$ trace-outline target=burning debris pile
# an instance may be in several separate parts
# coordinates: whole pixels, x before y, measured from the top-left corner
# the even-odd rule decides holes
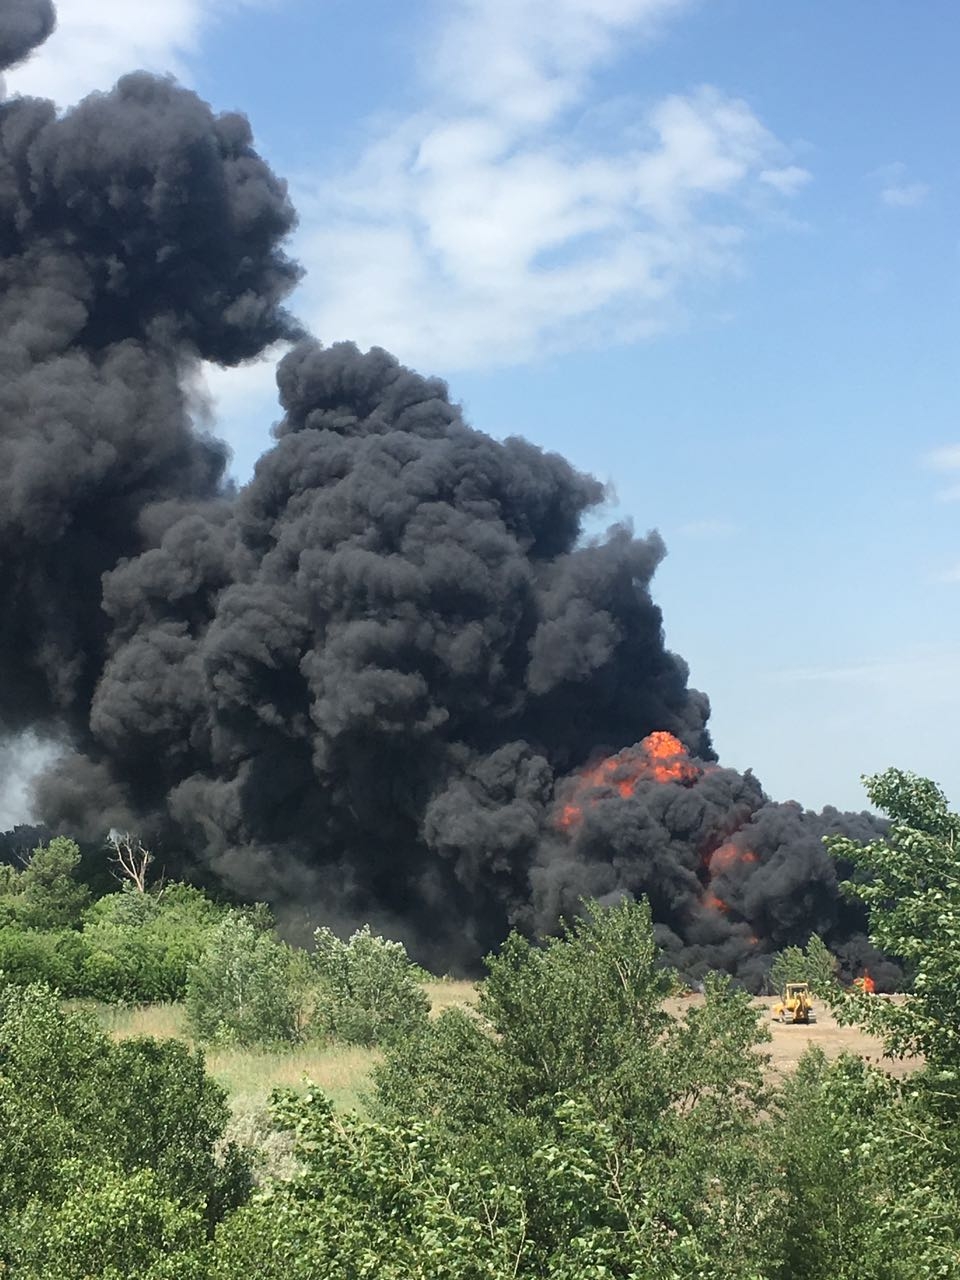
[[[519,438],[499,443],[468,427],[441,382],[411,373],[385,352],[304,339],[282,305],[299,274],[281,247],[295,220],[284,187],[254,150],[245,119],[216,115],[194,95],[164,80],[137,73],[59,117],[51,103],[17,98],[0,103],[0,574],[6,606],[0,628],[0,723],[7,738],[29,728],[70,745],[36,789],[39,817],[91,840],[113,827],[142,831],[172,859],[196,859],[237,890],[345,923],[366,920],[410,942],[433,965],[471,965],[512,926],[547,931],[584,896],[649,895],[669,954],[692,973],[714,964],[755,980],[766,952],[820,930],[834,946],[856,929],[820,840],[825,831],[873,834],[871,819],[768,803],[756,778],[719,767],[707,732],[708,698],[688,686],[686,664],[667,650],[649,584],[665,549],[656,533],[637,538],[623,525],[593,543],[581,540],[583,518],[604,496],[599,482]],[[277,370],[283,416],[251,482],[236,493],[224,481],[225,447],[195,427],[183,387],[200,358],[233,366],[282,338],[296,342]],[[44,0],[18,0],[0,13],[0,54],[9,66],[51,29]]]

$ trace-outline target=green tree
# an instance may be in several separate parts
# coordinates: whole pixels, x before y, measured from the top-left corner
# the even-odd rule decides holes
[[[301,1034],[300,1003],[294,981],[296,958],[291,948],[275,939],[270,932],[257,928],[247,914],[232,911],[212,932],[207,947],[188,971],[186,987],[186,1010],[192,1030],[203,1041],[246,1045],[297,1040]]]
[[[149,1168],[125,1176],[113,1168],[79,1163],[64,1167],[62,1191],[55,1204],[33,1200],[19,1217],[13,1238],[8,1242],[9,1273],[14,1280],[208,1280],[208,1247],[202,1214],[194,1207],[171,1200]]]
[[[759,1046],[765,1036],[749,998],[721,980],[708,981],[706,999],[675,1020],[662,1005],[675,980],[661,965],[647,906],[628,902],[607,909],[592,904],[586,917],[540,948],[514,935],[492,959],[477,1012],[452,1011],[389,1044],[377,1081],[373,1120],[337,1116],[322,1095],[280,1099],[280,1120],[296,1133],[302,1174],[243,1209],[218,1232],[214,1275],[220,1280],[253,1272],[263,1276],[359,1275],[391,1280],[399,1277],[584,1280],[740,1280],[760,1276],[777,1233],[772,1217],[773,1160],[756,1135],[765,1095]]]
[[[914,1276],[960,1277],[960,1247],[955,1226],[960,1217],[960,860],[957,849],[960,821],[935,783],[895,768],[864,780],[870,800],[892,819],[885,837],[863,844],[838,835],[826,841],[832,853],[854,867],[858,875],[845,889],[868,907],[870,942],[913,970],[913,991],[902,999],[890,1000],[834,989],[830,998],[837,1016],[881,1037],[889,1056],[923,1055],[923,1065],[900,1080],[850,1059],[827,1067],[821,1058],[808,1059],[785,1089],[768,1136],[780,1165],[785,1213],[795,1214],[799,1229],[795,1241],[784,1238],[779,1264],[770,1271],[778,1280],[911,1280]]]
[[[36,847],[19,878],[19,922],[27,928],[48,930],[79,927],[84,910],[90,899],[89,888],[77,880],[76,873],[81,861],[81,851],[75,842],[65,837],[55,837],[49,844]]]
[[[822,997],[827,995],[835,984],[837,961],[818,934],[812,934],[805,948],[792,946],[785,948],[775,956],[769,973],[770,981],[776,991],[782,993],[787,983],[807,981],[815,994]]]
[[[103,1000],[150,1001],[182,1000],[185,996],[188,969],[198,961],[229,909],[207,898],[199,889],[185,884],[167,883],[159,890],[140,891],[130,882],[123,889],[100,898],[85,913],[82,936],[89,952],[81,977],[84,994]]]
[[[88,1272],[111,1280],[148,1273],[141,1247],[129,1246],[127,1264],[109,1261],[110,1250],[125,1250],[141,1228],[159,1248],[164,1231],[203,1236],[250,1193],[250,1165],[235,1147],[218,1152],[228,1117],[225,1094],[205,1073],[202,1058],[177,1042],[129,1041],[114,1045],[85,1014],[62,1011],[55,994],[43,986],[0,986],[0,1275],[5,1263],[15,1276],[73,1276],[77,1258],[98,1258],[96,1236],[104,1236],[101,1269]],[[148,1213],[144,1203],[152,1196],[158,1203]],[[177,1271],[157,1271],[155,1275],[173,1278]]]
[[[313,962],[320,981],[316,1010],[316,1030],[349,1043],[367,1045],[386,1043],[417,1030],[425,1024],[429,1010],[429,1002],[416,970],[401,943],[376,936],[366,924],[346,941],[342,941],[328,928],[316,929]]]
[[[900,1002],[849,994],[836,1005],[840,1017],[857,1020],[884,1040],[886,1052],[894,1057],[917,1053],[926,1059],[928,1079],[937,1074],[944,1086],[960,1085],[960,816],[950,811],[944,792],[933,782],[894,768],[864,780],[870,800],[892,819],[886,837],[864,844],[837,835],[826,840],[832,854],[851,863],[865,874],[843,887],[869,909],[869,940],[882,951],[903,961],[912,973],[911,996]]]

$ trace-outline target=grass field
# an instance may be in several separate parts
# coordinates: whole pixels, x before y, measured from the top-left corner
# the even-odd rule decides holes
[[[263,1110],[274,1087],[299,1087],[308,1080],[325,1091],[339,1109],[363,1108],[363,1096],[369,1087],[371,1071],[380,1056],[376,1050],[340,1045],[306,1045],[286,1049],[268,1050],[206,1048],[205,1055],[210,1074],[226,1089],[236,1114],[248,1114]],[[88,1005],[105,1031],[116,1039],[141,1036],[176,1038],[192,1044],[181,1005],[161,1004],[128,1008],[106,1005]],[[440,980],[424,984],[434,1015],[449,1007],[468,1005],[476,998],[474,983]]]
[[[270,1091],[279,1086],[299,1087],[308,1080],[324,1090],[339,1109],[363,1109],[364,1096],[370,1085],[371,1072],[379,1056],[376,1050],[337,1045],[305,1045],[280,1050],[210,1049],[205,1053],[209,1070],[227,1091],[236,1116],[255,1116],[265,1112]],[[772,1033],[772,1041],[766,1050],[771,1056],[771,1074],[781,1077],[792,1071],[808,1044],[819,1045],[831,1059],[845,1052],[859,1054],[898,1075],[910,1070],[917,1064],[883,1059],[879,1042],[852,1027],[841,1027],[823,1007],[816,1008],[816,1020],[808,1025],[790,1026],[772,1022],[768,1014],[774,998],[759,998],[755,1001]],[[156,1005],[127,1009],[100,1005],[92,1007],[102,1028],[117,1039],[135,1036],[174,1037],[191,1043],[180,1005]],[[476,987],[468,982],[438,981],[425,984],[434,1015],[449,1007],[469,1005],[476,999]],[[701,995],[667,1001],[668,1010],[677,1015],[703,999]]]

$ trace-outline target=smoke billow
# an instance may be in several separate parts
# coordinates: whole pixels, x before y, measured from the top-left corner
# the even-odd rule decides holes
[[[599,482],[519,438],[497,442],[467,426],[443,383],[408,371],[386,352],[304,339],[282,305],[298,276],[282,247],[295,219],[284,188],[254,150],[245,119],[220,115],[171,81],[136,73],[60,117],[49,102],[15,99],[0,104],[0,581],[7,606],[0,621],[0,725],[60,736],[71,748],[38,783],[38,811],[47,822],[95,839],[112,826],[136,828],[173,858],[194,859],[237,890],[338,920],[371,920],[405,936],[432,963],[469,966],[511,928],[549,929],[585,895],[648,894],[667,950],[691,971],[716,963],[754,980],[769,949],[820,931],[837,940],[855,929],[819,840],[828,829],[867,830],[871,820],[769,804],[755,778],[718,767],[707,729],[709,706],[665,641],[649,583],[665,550],[657,533],[637,538],[626,525],[584,542],[583,519],[604,497]],[[251,482],[236,493],[224,481],[225,449],[193,423],[182,386],[199,359],[237,365],[283,337],[296,342],[277,370],[283,416]],[[652,766],[620,787],[583,769],[654,734],[686,763],[664,777]],[[0,58],[22,58],[53,26],[48,4],[19,0],[0,17]],[[582,798],[575,823],[563,822],[565,796]]]
[[[14,66],[28,56],[32,50],[44,42],[55,28],[56,16],[52,0],[4,0],[0,13],[0,72]]]

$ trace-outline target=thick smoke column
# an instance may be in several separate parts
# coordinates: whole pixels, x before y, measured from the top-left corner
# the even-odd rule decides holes
[[[51,103],[19,98],[0,104],[0,582],[7,607],[0,625],[0,716],[7,728],[65,723],[81,742],[88,730],[90,703],[113,640],[101,604],[101,575],[148,545],[168,503],[201,506],[218,498],[225,461],[224,447],[194,432],[179,385],[190,364],[200,358],[236,364],[294,329],[279,305],[297,276],[278,246],[294,223],[286,192],[255,153],[245,119],[214,115],[194,94],[144,74],[125,77],[110,94],[92,96],[60,119]],[[0,18],[2,46],[18,57],[50,26],[49,5],[17,3]]]
[[[281,895],[295,884],[323,909],[354,919],[381,918],[450,954],[473,958],[500,939],[511,921],[538,918],[530,877],[545,832],[555,773],[578,766],[594,748],[664,725],[709,757],[705,699],[687,690],[685,666],[662,648],[661,618],[647,591],[663,545],[617,528],[603,543],[578,548],[581,515],[603,495],[598,483],[519,439],[500,444],[466,427],[442,384],[406,371],[384,352],[303,342],[282,361],[278,377],[285,416],[251,483],[229,504],[191,503],[165,507],[151,522],[152,544],[104,576],[102,608],[111,623],[109,650],[90,703],[88,751],[44,788],[47,811],[78,829],[101,819],[105,795],[133,817],[205,850],[223,876],[246,891]]]
[[[237,494],[224,487],[225,449],[194,427],[181,386],[199,358],[234,365],[297,331],[281,304],[298,276],[281,247],[294,222],[284,188],[254,151],[244,119],[218,115],[174,83],[137,73],[59,118],[50,103],[17,99],[0,104],[0,581],[6,605],[0,626],[0,727],[58,733],[73,749],[39,785],[40,816],[82,837],[98,840],[111,825],[136,828],[170,859],[199,860],[236,889],[349,923],[367,919],[407,938],[434,964],[471,964],[512,926],[548,930],[585,895],[649,894],[669,952],[694,972],[710,962],[755,977],[765,947],[850,931],[818,835],[847,821],[768,804],[756,780],[718,767],[707,731],[708,699],[688,686],[686,664],[667,650],[649,584],[665,549],[656,533],[638,539],[623,525],[585,544],[582,519],[604,497],[600,484],[518,438],[499,443],[469,428],[442,383],[411,373],[385,352],[300,339],[277,370],[284,415],[252,481]],[[52,26],[49,6],[16,4],[0,20],[0,50],[19,58]],[[649,756],[650,733],[681,761],[663,778],[648,761],[627,786],[617,771]],[[562,817],[587,776],[591,796],[575,824]],[[617,764],[583,776],[583,768],[618,751]]]

